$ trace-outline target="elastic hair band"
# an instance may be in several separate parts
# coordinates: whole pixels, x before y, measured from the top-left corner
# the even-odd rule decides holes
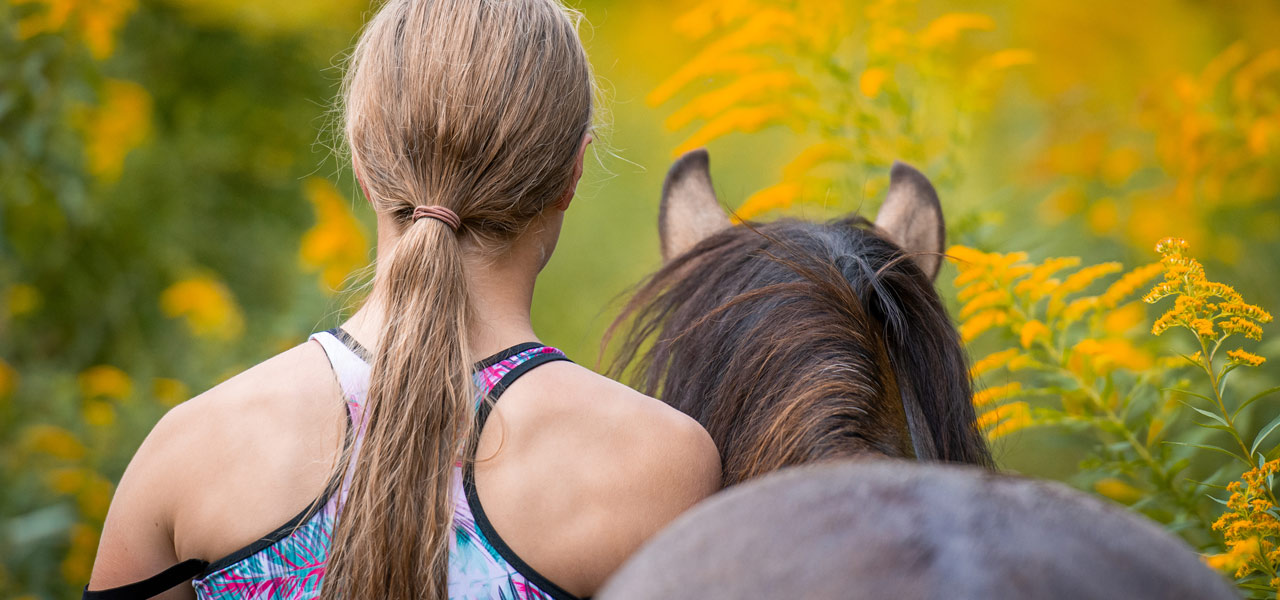
[[[446,224],[455,232],[460,228],[461,221],[458,215],[450,209],[442,206],[433,205],[431,206],[417,206],[412,213],[412,221],[415,222],[423,218],[428,218],[438,220]]]

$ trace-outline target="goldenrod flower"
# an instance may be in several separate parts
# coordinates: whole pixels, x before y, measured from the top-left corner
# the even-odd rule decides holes
[[[306,182],[305,190],[316,216],[316,224],[303,235],[299,251],[299,261],[306,271],[320,271],[320,288],[331,293],[339,289],[350,275],[369,262],[369,244],[363,229],[351,210],[349,203],[328,180],[321,178],[311,178]]]
[[[23,446],[30,450],[65,460],[74,461],[83,458],[87,450],[83,444],[70,432],[60,427],[44,424],[28,426],[23,433]]]
[[[190,395],[187,386],[179,380],[167,378],[155,378],[152,383],[152,391],[153,395],[162,405],[169,406],[174,406],[186,400]]]
[[[994,387],[984,389],[974,394],[973,403],[975,407],[981,407],[1017,395],[1022,389],[1022,384],[1017,381]]]
[[[1260,366],[1265,362],[1265,358],[1255,354],[1246,351],[1242,349],[1237,349],[1228,351],[1228,355],[1232,362],[1243,365],[1255,367]]]
[[[801,182],[784,182],[766,188],[757,192],[747,199],[739,208],[734,211],[734,221],[738,223],[753,219],[760,215],[773,210],[786,209],[803,196],[804,186]]]
[[[972,13],[949,13],[938,18],[929,23],[919,35],[919,41],[924,48],[931,48],[956,41],[961,33],[967,30],[991,30],[995,28],[995,21],[987,15]]]
[[[1017,350],[1012,348],[993,353],[974,363],[970,370],[970,376],[975,379],[986,373],[1000,368],[1005,366],[1019,354]]]
[[[81,394],[86,398],[110,397],[116,399],[124,399],[132,394],[132,382],[128,375],[119,368],[109,365],[98,365],[83,371],[78,377],[78,382]]]
[[[120,177],[127,154],[144,143],[151,134],[151,96],[142,86],[130,81],[108,79],[102,85],[99,106],[88,109],[82,115],[82,127],[85,138],[85,151],[90,172],[101,179],[113,181]]]
[[[1046,325],[1038,320],[1032,320],[1025,323],[1021,328],[1019,332],[1019,337],[1020,345],[1025,349],[1029,349],[1034,342],[1046,338],[1050,332]]]
[[[1112,477],[1108,477],[1095,482],[1094,489],[1098,494],[1123,504],[1132,504],[1146,496],[1145,492],[1117,478]]]
[[[967,342],[971,341],[984,332],[994,327],[1007,323],[1009,319],[1007,311],[996,309],[989,309],[991,310],[982,311],[960,325],[959,331],[963,340]]]
[[[879,94],[885,82],[888,80],[889,74],[886,69],[879,67],[874,67],[864,70],[859,79],[859,91],[866,97],[872,99],[876,98]]]
[[[1118,305],[1133,294],[1140,288],[1161,273],[1162,265],[1158,263],[1153,263],[1135,269],[1126,274],[1109,286],[1099,298],[1099,302],[1103,307],[1112,308]]]
[[[243,328],[243,317],[230,291],[218,280],[210,275],[199,275],[174,283],[161,294],[160,303],[163,313],[172,318],[182,317],[194,335],[216,339],[233,339],[239,336]]]

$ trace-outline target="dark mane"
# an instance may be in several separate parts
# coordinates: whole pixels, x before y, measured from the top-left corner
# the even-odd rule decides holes
[[[614,376],[630,375],[634,384],[701,422],[721,451],[726,486],[789,465],[857,455],[914,456],[905,410],[916,411],[919,433],[942,461],[990,465],[990,455],[974,422],[971,387],[963,346],[927,276],[895,245],[879,236],[865,219],[853,218],[821,225],[785,219],[764,225],[730,227],[704,240],[663,267],[644,283],[611,330],[630,324],[612,368]]]

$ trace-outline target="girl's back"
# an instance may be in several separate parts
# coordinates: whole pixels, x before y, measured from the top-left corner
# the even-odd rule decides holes
[[[705,430],[673,409],[574,364],[536,340],[530,317],[534,283],[553,250],[580,175],[592,119],[590,71],[570,14],[552,0],[391,0],[381,8],[358,42],[344,88],[346,127],[356,176],[378,216],[378,257],[372,295],[345,326],[276,356],[175,409],[156,426],[133,460],[112,502],[90,588],[125,586],[179,565],[141,585],[165,589],[192,576],[201,597],[324,598],[564,597],[590,594],[631,551],[672,517],[719,486],[719,457]],[[169,595],[190,598],[193,587],[179,585]]]

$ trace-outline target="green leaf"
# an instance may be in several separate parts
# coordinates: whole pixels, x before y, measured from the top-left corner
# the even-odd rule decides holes
[[[1240,456],[1229,450],[1215,446],[1209,445],[1186,442],[1170,441],[1164,441],[1161,443],[1173,445],[1190,447],[1222,453],[1244,462],[1247,464],[1252,464],[1248,460]]]
[[[1198,393],[1192,392],[1189,390],[1178,388],[1161,388],[1161,391],[1177,392],[1182,393],[1202,399],[1213,404],[1214,400],[1213,399]]]
[[[1258,448],[1268,435],[1269,435],[1280,426],[1280,415],[1277,415],[1273,420],[1262,428],[1251,447],[1250,452],[1251,456],[1256,453]]]
[[[1258,400],[1273,393],[1280,392],[1280,385],[1263,391],[1250,398],[1244,402],[1238,407],[1233,415],[1233,419],[1246,407]]]
[[[1203,415],[1219,423],[1229,431],[1232,429],[1224,417],[1213,412],[1198,408],[1189,404],[1185,405]]]

